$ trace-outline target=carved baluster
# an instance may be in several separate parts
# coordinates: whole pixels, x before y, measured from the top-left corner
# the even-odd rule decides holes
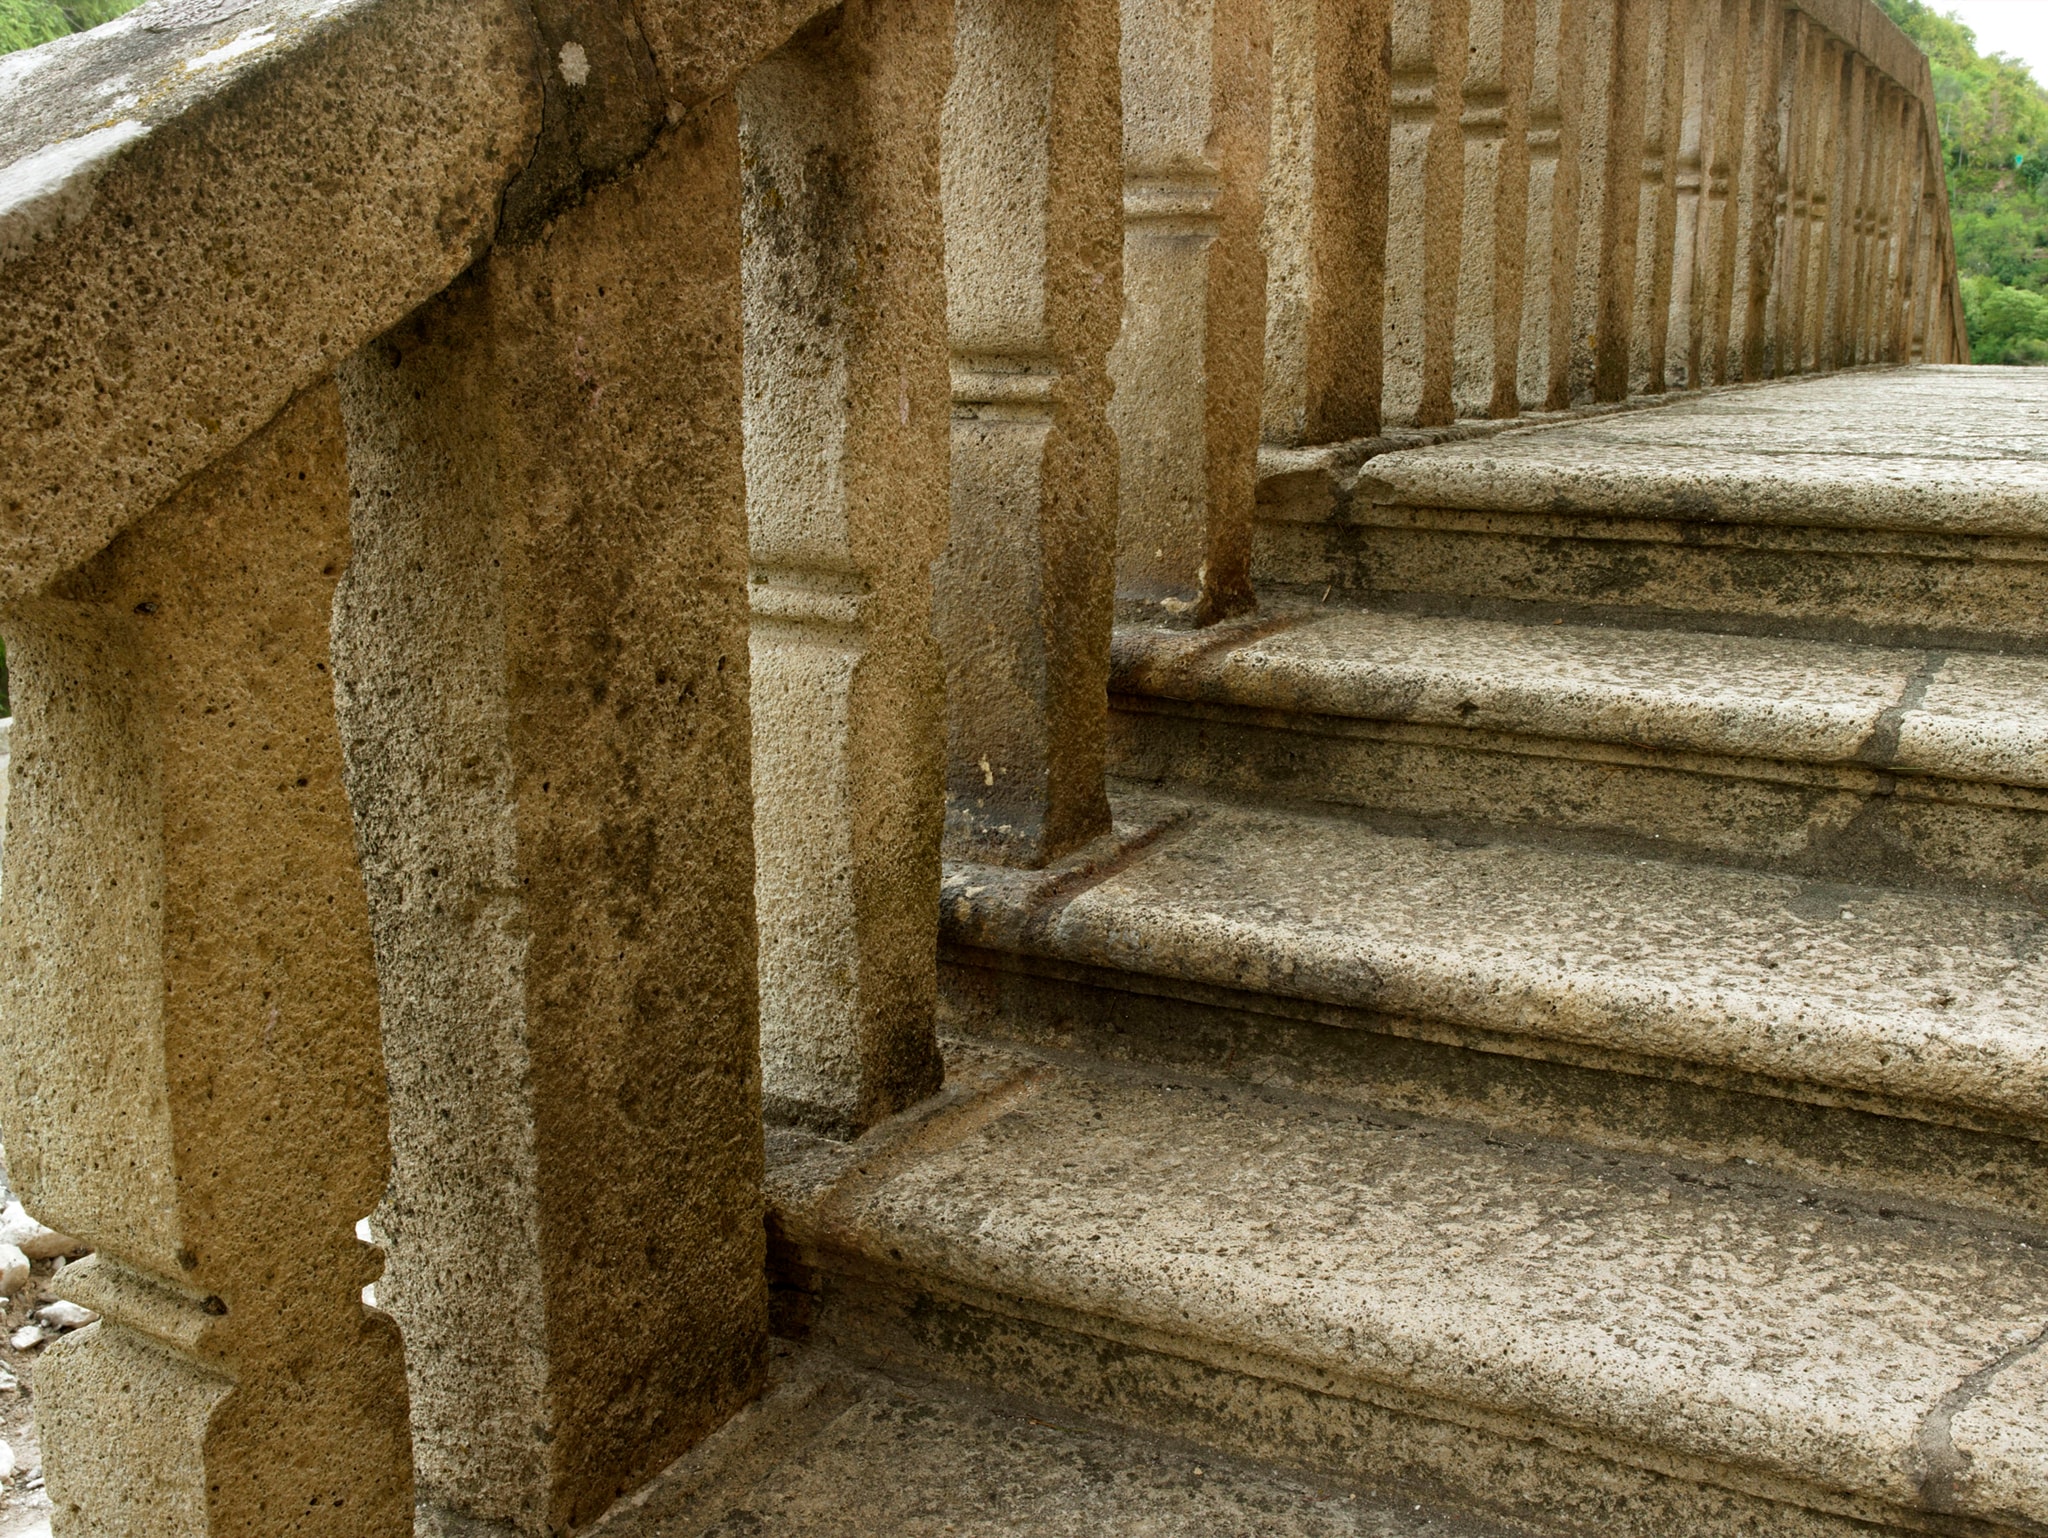
[[[1785,175],[1767,325],[1771,351],[1770,370],[1775,377],[1799,373],[1805,366],[1803,353],[1804,279],[1811,214],[1812,182],[1816,143],[1814,61],[1822,36],[1817,26],[1800,10],[1784,11],[1786,33],[1781,65],[1782,96],[1780,112],[1785,148]]]
[[[1467,0],[1400,0],[1392,9],[1387,236],[1384,261],[1382,421],[1392,426],[1443,423],[1452,416],[1451,386],[1462,206],[1461,93],[1467,57]]]
[[[1268,275],[1262,437],[1271,444],[1294,445],[1326,443],[1372,435],[1380,426],[1383,271],[1387,208],[1388,94],[1386,39],[1389,0],[1273,0],[1273,112],[1266,183],[1263,237]]]
[[[335,651],[350,784],[371,898],[392,1098],[393,1187],[376,1223],[394,1258],[378,1294],[405,1327],[423,1521],[539,1534],[581,1524],[718,1422],[755,1389],[767,1352],[753,896],[741,396],[740,185],[736,115],[729,95],[665,130],[643,158],[489,259],[344,369],[356,556],[337,602]]]
[[[1827,348],[1841,176],[1843,78],[1847,60],[1839,45],[1829,38],[1821,49],[1814,85],[1818,128],[1810,219],[1804,348],[1809,368],[1817,370],[1831,367]]]
[[[1265,0],[1124,0],[1122,46],[1125,178],[1124,318],[1110,366],[1116,389],[1109,413],[1120,451],[1116,576],[1118,608],[1133,618],[1202,625],[1251,605],[1250,542],[1263,371],[1267,273],[1259,233],[1271,106],[1271,32]]]
[[[947,679],[947,851],[959,857],[1038,866],[1109,829],[1103,771],[1117,512],[1117,445],[1107,423],[1108,358],[1122,310],[1122,149],[1116,0],[956,0],[955,73],[944,107],[942,196],[953,398],[950,545],[935,573],[935,613]]]
[[[1535,17],[1523,0],[1470,0],[1468,64],[1462,88],[1463,203],[1456,300],[1453,399],[1458,416],[1514,416],[1518,410],[1515,350],[1519,340],[1528,185],[1527,119]]]
[[[1775,264],[1775,209],[1782,184],[1781,147],[1778,135],[1779,76],[1783,29],[1778,0],[1750,0],[1744,9],[1744,66],[1740,81],[1742,122],[1733,201],[1735,216],[1729,263],[1728,338],[1724,377],[1731,380],[1760,378],[1766,357],[1764,324],[1769,278]]]
[[[351,557],[340,417],[332,384],[320,384],[53,588],[6,611],[14,724],[5,886],[4,1059],[13,1081],[5,1130],[10,1177],[33,1212],[97,1250],[60,1288],[104,1319],[51,1347],[37,1376],[37,1417],[57,1533],[164,1538],[271,1533],[402,1538],[413,1524],[404,1371],[397,1328],[358,1297],[379,1266],[353,1230],[384,1190],[386,1105],[369,926],[345,794],[328,654],[332,591]]]
[[[1570,335],[1570,292],[1576,240],[1577,142],[1576,102],[1583,57],[1574,40],[1580,0],[1536,0],[1532,8],[1533,61],[1526,136],[1528,168],[1527,223],[1523,249],[1522,308],[1517,368],[1520,403],[1524,409],[1546,409],[1563,404],[1568,386],[1565,371]]]
[[[1673,178],[1673,242],[1671,291],[1666,329],[1666,387],[1697,388],[1703,383],[1702,335],[1704,272],[1702,263],[1707,217],[1712,205],[1707,195],[1707,167],[1713,122],[1711,49],[1720,9],[1718,0],[1690,0],[1683,46],[1681,126],[1678,133]]]
[[[770,1115],[841,1133],[857,1132],[932,1092],[941,1074],[934,1029],[939,848],[944,809],[944,675],[931,625],[931,567],[947,537],[949,415],[943,233],[938,205],[939,115],[953,57],[951,0],[850,0],[744,76],[738,98],[746,196],[744,247],[747,507],[750,531],[753,760],[765,1103]]]
[[[1647,19],[1649,50],[1644,76],[1643,142],[1638,200],[1629,379],[1630,393],[1660,393],[1664,390],[1673,276],[1674,239],[1677,221],[1676,182],[1685,104],[1685,54],[1692,0],[1650,0]]]
[[[1835,123],[1835,156],[1832,170],[1820,348],[1823,367],[1831,370],[1841,366],[1848,294],[1853,282],[1860,162],[1860,109],[1864,63],[1852,53],[1841,55]]]

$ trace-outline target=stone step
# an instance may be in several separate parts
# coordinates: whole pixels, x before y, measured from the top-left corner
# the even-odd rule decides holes
[[[609,1512],[588,1538],[942,1538],[950,1533],[1004,1538],[1517,1538],[1531,1529],[1465,1520],[1425,1505],[1216,1454],[1205,1448],[1078,1420],[1071,1411],[1008,1400],[928,1378],[881,1374],[830,1352],[781,1347],[765,1392],[704,1443]]]
[[[1135,1427],[1195,1438],[1238,1454],[1458,1503],[1482,1516],[1625,1538],[1696,1534],[2038,1533],[2048,1511],[2048,1256],[2022,1239],[1947,1216],[1885,1212],[1734,1170],[1641,1159],[1192,1077],[1132,1072],[1078,1058],[954,1049],[946,1094],[852,1146],[787,1132],[770,1137],[771,1249],[814,1341],[873,1361],[941,1373]]]
[[[1198,633],[1127,627],[1118,631],[1113,678],[1115,771],[1138,782],[1179,782],[1349,805],[1447,823],[1609,835],[1817,876],[1894,883],[1982,882],[2035,885],[2048,878],[2048,656],[1887,648],[1826,641],[1283,605],[1256,620]]]
[[[1528,844],[1385,833],[1354,817],[1134,793],[1120,800],[1121,828],[1100,846],[1044,873],[949,864],[942,907],[948,1009],[970,1030],[1318,1090],[1391,1107],[1700,1158],[1746,1157],[1812,1179],[2048,1223],[2048,1030],[2039,1007],[2048,985],[2048,920],[2032,905]]]
[[[1600,617],[1938,644],[2048,647],[2048,609],[2038,601],[2048,561],[2048,384],[2014,368],[1964,382],[1953,369],[1917,368],[1785,382],[1685,398],[1661,407],[1509,431],[1350,462],[1343,452],[1269,459],[1262,481],[1257,575],[1261,583],[1471,612],[1560,610]]]

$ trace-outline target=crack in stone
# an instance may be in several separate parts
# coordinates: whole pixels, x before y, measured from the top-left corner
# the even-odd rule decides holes
[[[1969,1468],[1970,1456],[1954,1447],[1952,1431],[1953,1418],[1984,1394],[1998,1374],[2035,1353],[2048,1341],[2048,1324],[2031,1337],[1963,1377],[1930,1410],[1915,1434],[1913,1445],[1914,1462],[1919,1466],[1915,1480],[1921,1507],[1934,1512],[1953,1513],[1956,1508],[1956,1481]]]
[[[1919,709],[1935,677],[1948,660],[1946,651],[1931,651],[1922,654],[1920,662],[1908,679],[1897,701],[1881,712],[1870,733],[1854,755],[1855,762],[1879,766],[1889,766],[1895,761],[1904,718],[1907,713]]]

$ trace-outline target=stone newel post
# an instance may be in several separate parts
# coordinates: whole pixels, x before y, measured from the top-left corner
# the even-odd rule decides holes
[[[1109,829],[1103,778],[1117,509],[1117,446],[1109,427],[1107,359],[1122,312],[1117,0],[957,0],[956,71],[945,102],[943,182],[952,396],[951,536],[935,575],[937,625],[947,673],[947,851],[958,857],[1038,867]]]
[[[6,1133],[10,1175],[35,1213],[94,1246],[94,1259],[65,1273],[64,1293],[103,1314],[102,1322],[51,1347],[38,1377],[37,1409],[57,1532],[123,1538],[290,1534],[403,1538],[413,1526],[406,1389],[397,1328],[359,1300],[379,1261],[352,1233],[384,1189],[386,1104],[369,927],[344,790],[328,660],[331,595],[350,557],[340,415],[332,386],[323,384],[44,594],[5,613],[15,697],[0,1053],[14,1082]]]
[[[751,570],[754,790],[761,942],[763,1074],[768,1113],[843,1133],[859,1131],[932,1092],[941,1074],[934,1030],[939,849],[944,809],[944,675],[931,621],[931,566],[947,538],[949,417],[943,232],[939,207],[939,116],[953,57],[951,0],[851,0],[744,76],[739,94],[744,180],[746,459]]]

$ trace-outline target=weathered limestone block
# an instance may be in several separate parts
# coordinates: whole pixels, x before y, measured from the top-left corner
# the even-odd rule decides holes
[[[1383,273],[1387,205],[1388,81],[1386,50],[1389,0],[1271,0],[1273,104],[1265,190],[1264,241],[1268,278],[1262,435],[1265,442],[1289,446],[1338,442],[1374,434],[1380,427]]]
[[[1577,203],[1577,98],[1583,54],[1574,41],[1580,0],[1532,0],[1533,58],[1526,138],[1528,164],[1527,223],[1524,245],[1518,387],[1521,406],[1530,409],[1553,409],[1569,403],[1566,366],[1570,345],[1570,292],[1576,245]]]
[[[740,187],[736,114],[730,96],[664,133],[644,161],[560,215],[532,242],[508,247],[351,361],[343,374],[356,557],[335,607],[337,693],[376,946],[391,1101],[392,1187],[375,1221],[393,1256],[378,1295],[405,1328],[422,1516],[430,1529],[460,1517],[536,1535],[583,1523],[718,1422],[753,1390],[766,1352],[741,411]]]
[[[0,418],[0,595],[32,594],[92,556],[119,530],[272,419],[295,393],[328,376],[337,362],[444,286],[489,243],[504,183],[529,152],[540,122],[537,70],[525,8],[505,0],[259,0],[245,6],[178,0],[9,58],[0,82]]]
[[[1535,18],[1525,0],[1469,0],[1467,65],[1460,95],[1463,166],[1462,210],[1455,303],[1452,396],[1457,416],[1512,417],[1519,412],[1516,350],[1520,335],[1528,170],[1527,120]]]
[[[1124,315],[1109,367],[1115,386],[1109,416],[1120,450],[1116,583],[1118,610],[1134,619],[1203,625],[1251,607],[1250,546],[1263,376],[1267,278],[1260,237],[1271,108],[1271,27],[1265,0],[1123,0],[1121,45],[1124,161]]]
[[[1384,262],[1382,419],[1391,426],[1433,425],[1450,421],[1453,414],[1452,386],[1463,208],[1462,91],[1467,61],[1468,0],[1400,0],[1392,14],[1387,235]]]
[[[1037,867],[1109,829],[1103,773],[1117,513],[1117,443],[1108,423],[1108,359],[1122,312],[1121,126],[1116,0],[956,0],[955,74],[944,107],[942,182],[952,394],[950,545],[935,571],[935,622],[947,671],[947,850],[959,857]]]
[[[33,1212],[99,1252],[67,1273],[62,1290],[104,1319],[51,1347],[37,1378],[37,1413],[56,1533],[131,1538],[255,1538],[275,1534],[404,1538],[413,1523],[405,1383],[398,1329],[358,1297],[379,1263],[353,1230],[384,1189],[386,1104],[369,927],[344,790],[328,663],[331,594],[351,554],[340,416],[333,385],[321,384],[71,575],[4,612],[14,707],[0,1050],[10,1080],[4,1122],[10,1177]]]
[[[952,67],[951,0],[850,0],[743,77],[738,97],[743,161],[747,508],[749,521],[754,793],[765,1103],[770,1116],[855,1133],[932,1092],[942,1073],[934,1031],[940,842],[944,813],[944,674],[932,628],[931,567],[947,538],[950,416],[943,235],[938,197],[940,111]]]

